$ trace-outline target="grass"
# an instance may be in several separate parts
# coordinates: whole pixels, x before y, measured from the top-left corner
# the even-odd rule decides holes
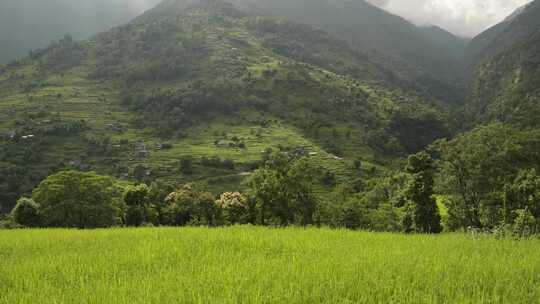
[[[57,230],[0,231],[0,303],[360,303],[538,303],[540,299],[540,240],[516,241],[452,234],[438,236],[382,234],[321,229],[274,229],[246,227],[216,229],[196,228],[159,228],[98,230],[91,231]]]

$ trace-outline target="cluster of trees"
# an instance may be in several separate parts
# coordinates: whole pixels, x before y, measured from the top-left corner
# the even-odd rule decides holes
[[[78,66],[86,55],[86,49],[78,42],[74,41],[70,35],[66,35],[61,40],[51,42],[51,43],[47,49],[39,50],[30,52],[30,58],[39,61],[39,70],[43,73],[58,72]]]
[[[409,156],[405,168],[397,173],[384,177],[376,178],[370,182],[364,183],[360,180],[353,181],[347,185],[338,186],[339,190],[334,197],[334,202],[321,206],[320,212],[324,223],[334,227],[345,227],[351,229],[413,233],[438,233],[442,231],[441,218],[434,196],[434,185],[435,163],[428,153],[423,152]]]
[[[247,198],[239,193],[224,193],[218,200],[209,192],[202,191],[191,185],[185,185],[176,190],[173,186],[161,183],[153,183],[149,186],[145,184],[127,186],[120,184],[111,177],[98,175],[92,172],[63,171],[50,176],[43,181],[33,192],[31,198],[21,198],[11,213],[12,220],[17,224],[28,227],[98,228],[120,226],[165,225],[169,226],[202,225],[214,226],[226,224],[248,223],[252,217],[248,216],[249,212],[254,212],[250,209]]]
[[[122,102],[126,106],[132,110],[140,113],[143,118],[140,127],[152,127],[157,130],[160,135],[169,135],[174,134],[178,135],[178,131],[196,122],[200,119],[207,119],[216,113],[227,114],[233,113],[246,104],[246,98],[241,94],[246,90],[245,85],[241,80],[235,79],[220,78],[210,81],[194,81],[191,85],[186,88],[179,89],[157,90],[141,93],[131,89],[125,92]]]
[[[316,201],[310,187],[311,181],[308,163],[304,160],[291,160],[283,154],[275,153],[264,167],[256,171],[248,183],[250,190],[245,193],[224,193],[217,199],[210,193],[190,184],[177,188],[164,183],[141,184],[126,187],[111,177],[98,175],[92,172],[63,171],[48,177],[32,192],[32,198],[21,198],[11,213],[14,222],[27,227],[48,227],[93,228],[119,226],[165,225],[169,226],[202,225],[213,226],[231,224],[266,224],[286,225],[298,223],[303,225],[312,224],[316,206]]]
[[[346,204],[338,205],[323,202],[314,192],[321,170],[305,157],[276,151],[265,156],[264,164],[251,175],[246,182],[246,192],[224,193],[218,198],[192,184],[176,187],[162,183],[141,184],[130,186],[121,185],[111,177],[73,171],[66,171],[49,176],[32,192],[32,198],[21,198],[11,213],[14,223],[29,227],[55,227],[88,228],[119,226],[165,225],[170,226],[201,225],[210,226],[243,224],[282,226],[293,225],[326,225],[356,229],[362,229],[433,233],[440,232],[440,218],[433,198],[433,164],[427,153],[411,156],[407,169],[411,177],[406,188],[406,202],[400,206],[383,203],[377,206],[365,204],[365,200],[349,200]]]
[[[432,146],[433,154],[439,157],[438,192],[444,195],[449,214],[447,224],[450,230],[454,230],[471,227],[487,230],[493,230],[525,223],[528,230],[537,230],[540,223],[540,215],[537,210],[540,206],[538,169],[540,171],[540,130],[521,130],[504,124],[494,124],[481,127],[448,141],[441,141]]]

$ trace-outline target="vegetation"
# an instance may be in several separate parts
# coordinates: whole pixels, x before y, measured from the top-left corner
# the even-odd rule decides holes
[[[14,221],[19,224],[26,227],[39,227],[41,223],[39,212],[40,206],[31,199],[22,197],[24,198],[19,199],[16,206],[14,208],[11,215]]]
[[[530,184],[523,191],[535,191],[534,170],[538,170],[540,134],[538,131],[521,131],[515,128],[500,124],[496,124],[476,129],[469,133],[461,135],[450,141],[444,141],[439,143],[436,149],[440,154],[440,173],[439,182],[441,193],[445,194],[449,214],[448,225],[453,229],[471,227],[491,229],[513,223],[516,212],[525,208],[528,200],[534,198],[522,196],[519,204],[510,204],[516,188],[520,188],[519,184],[524,182]]]
[[[510,123],[522,127],[539,127],[537,118],[540,112],[538,107],[540,75],[539,71],[540,57],[540,36],[537,31],[540,18],[540,1],[532,1],[511,18],[479,37],[477,41],[473,41],[471,48],[481,60],[477,59],[471,70],[471,89],[465,105],[465,114],[471,124],[475,124],[496,121]]]
[[[48,227],[91,228],[108,227],[117,225],[121,223],[122,210],[121,199],[121,190],[112,178],[104,176],[100,176],[93,173],[84,173],[72,171],[65,171],[50,176],[46,179],[32,192],[32,199],[39,203],[39,216],[41,225]]]
[[[438,208],[435,201],[433,187],[434,187],[433,172],[434,170],[433,161],[427,153],[422,153],[415,155],[409,157],[407,167],[405,168],[406,172],[412,175],[410,183],[406,188],[405,193],[411,205],[407,207],[409,214],[406,215],[404,220],[406,221],[404,228],[408,231],[416,231],[424,233],[437,233],[441,232],[441,220]]]

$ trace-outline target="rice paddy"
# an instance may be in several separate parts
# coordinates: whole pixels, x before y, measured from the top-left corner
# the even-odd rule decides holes
[[[540,240],[498,240],[492,237],[457,234],[445,234],[440,236],[383,234],[324,229],[233,227],[229,228],[154,228],[81,231],[75,230],[24,230],[0,231],[0,303],[319,303],[540,303]]]

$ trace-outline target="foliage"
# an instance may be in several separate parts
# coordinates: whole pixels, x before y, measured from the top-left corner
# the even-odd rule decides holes
[[[72,171],[63,171],[47,177],[32,193],[32,199],[39,204],[40,216],[42,225],[46,227],[94,228],[115,226],[122,223],[122,214],[121,189],[112,177],[102,176],[98,175],[92,172],[87,173]]]
[[[312,190],[314,169],[305,158],[295,159],[290,159],[284,153],[276,152],[271,155],[269,159],[263,167],[255,171],[246,183],[249,190],[249,194],[256,202],[259,212],[259,223],[266,225],[268,220],[273,221],[277,220],[279,224],[285,226],[294,223],[298,223],[304,225],[312,224],[317,207],[317,202]]]
[[[477,128],[471,132],[460,135],[449,141],[442,141],[435,145],[435,153],[440,155],[440,172],[438,180],[440,192],[448,197],[449,203],[449,221],[453,229],[471,227],[491,229],[500,224],[515,208],[522,209],[526,204],[528,197],[518,195],[520,186],[526,195],[535,191],[519,185],[524,180],[529,180],[525,184],[535,183],[533,175],[526,179],[527,174],[522,174],[518,181],[518,185],[511,186],[521,171],[532,168],[536,169],[539,162],[540,133],[536,131],[522,131],[510,126],[499,124],[495,124]],[[506,199],[508,203],[505,208],[505,189],[507,189]],[[516,204],[516,194],[520,202]]]
[[[16,206],[11,212],[11,216],[16,223],[26,227],[39,227],[41,222],[40,217],[39,211],[40,207],[36,202],[31,199],[22,197],[18,200]]]
[[[253,209],[250,205],[247,198],[239,192],[227,192],[220,195],[220,198],[216,202],[217,205],[222,211],[225,222],[229,224],[239,224],[254,223]]]
[[[415,230],[422,233],[438,233],[442,231],[441,223],[441,219],[434,195],[434,180],[433,176],[434,172],[434,168],[433,161],[427,153],[422,152],[415,155],[411,155],[408,159],[408,163],[405,169],[412,177],[408,186],[404,193],[412,206],[406,211],[412,211],[412,214],[406,214],[413,219],[409,223],[413,224],[413,228],[408,225],[404,225],[406,230]]]
[[[165,200],[166,204],[164,211],[165,223],[168,225],[182,226],[189,225],[202,225],[213,226],[217,225],[220,218],[220,211],[218,207],[215,203],[215,199],[211,193],[198,190],[194,185],[188,184],[168,195]]]
[[[157,221],[155,212],[153,209],[153,205],[150,204],[149,200],[150,188],[145,184],[140,184],[136,186],[132,186],[127,188],[124,194],[124,201],[127,206],[125,224],[131,226],[140,226],[146,223],[151,223]]]

